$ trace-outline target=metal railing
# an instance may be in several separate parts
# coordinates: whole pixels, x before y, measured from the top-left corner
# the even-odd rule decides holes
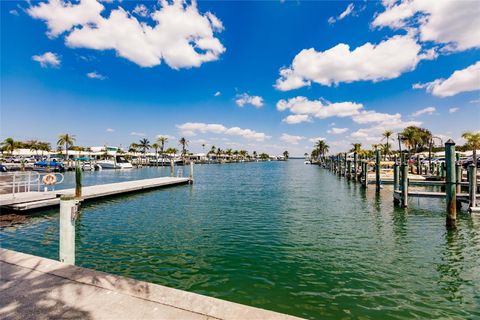
[[[64,175],[60,173],[49,173],[41,174],[32,170],[27,172],[8,172],[0,174],[0,188],[2,191],[2,193],[12,193],[12,194],[24,192],[39,191],[43,191],[42,186],[46,187],[43,182],[43,177],[47,174],[54,174],[57,179],[56,184],[62,183],[64,180]]]

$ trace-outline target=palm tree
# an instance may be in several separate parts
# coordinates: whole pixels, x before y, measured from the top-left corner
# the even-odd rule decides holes
[[[40,150],[40,146],[38,141],[36,140],[30,140],[25,144],[29,146],[30,151],[34,151],[38,156],[38,151]]]
[[[2,149],[8,152],[10,152],[10,154],[13,154],[13,151],[18,147],[19,143],[12,138],[6,138],[2,143]]]
[[[158,137],[156,142],[160,145],[160,152],[162,155],[163,158],[164,149],[165,145],[168,141],[168,138],[163,136],[159,136],[161,137]]]
[[[329,148],[329,147],[324,140],[318,140],[316,144],[315,145],[315,150],[317,150],[318,151],[314,153],[315,157],[312,156],[312,159],[318,158],[319,157],[324,158],[325,154],[328,152]]]
[[[285,159],[288,159],[289,157],[289,153],[287,150],[283,152],[283,155]]]
[[[144,138],[140,140],[138,146],[142,151],[143,154],[145,155],[148,149],[149,150],[152,146],[150,145],[150,141],[146,138]]]
[[[182,149],[182,158],[184,158],[186,153],[186,148],[188,144],[188,141],[185,139],[187,138],[181,137],[179,141],[179,145],[181,145]]]
[[[409,126],[404,129],[400,135],[400,137],[405,145],[408,147],[410,152],[417,152],[424,147],[429,144],[432,138],[432,133],[427,129],[421,128],[414,126]]]
[[[128,152],[133,153],[139,152],[138,151],[139,145],[136,143],[131,143],[129,147]]]
[[[65,157],[67,161],[68,159],[68,151],[69,147],[73,145],[76,140],[74,135],[71,135],[67,133],[63,134],[60,134],[58,139],[57,144],[59,147],[63,147],[64,145],[65,151]]]
[[[480,149],[480,132],[475,133],[473,132],[463,132],[462,136],[466,141],[466,142],[465,146],[473,151],[472,157],[473,163],[476,169],[477,163],[477,150]]]
[[[391,130],[385,130],[382,135],[383,136],[382,140],[386,139],[386,143],[382,148],[384,156],[384,159],[386,159],[386,156],[390,154],[391,150],[391,146],[389,142],[390,138],[393,136],[394,132]]]
[[[151,147],[154,148],[155,152],[156,165],[158,166],[158,150],[160,146],[158,143],[153,143]]]
[[[350,152],[356,152],[357,154],[361,153],[361,148],[362,144],[360,143],[352,143],[352,150],[351,148]]]
[[[256,151],[252,151],[254,152],[252,153],[255,160],[257,157],[257,152]]]

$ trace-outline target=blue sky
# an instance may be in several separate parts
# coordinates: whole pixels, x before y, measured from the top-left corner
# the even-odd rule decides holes
[[[169,145],[177,147],[179,138],[184,135],[190,142],[190,151],[202,151],[202,145],[262,151],[279,154],[285,150],[296,156],[309,151],[315,139],[325,138],[333,151],[345,150],[352,142],[361,142],[366,146],[379,142],[382,130],[389,129],[399,132],[406,125],[417,124],[444,138],[451,137],[457,141],[464,130],[480,130],[480,50],[479,3],[464,1],[462,8],[454,4],[377,2],[351,1],[284,2],[278,1],[239,2],[201,1],[197,5],[133,1],[95,3],[91,0],[79,2],[34,2],[1,1],[1,138],[38,139],[54,143],[58,134],[66,132],[76,135],[78,145],[128,145],[144,136],[153,141],[158,134],[171,136]],[[404,12],[416,13],[405,17]]]

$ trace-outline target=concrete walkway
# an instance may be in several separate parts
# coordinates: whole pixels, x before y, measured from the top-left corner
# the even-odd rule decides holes
[[[291,320],[299,318],[234,303],[149,283],[68,265],[52,260],[0,248],[0,319],[130,319],[201,319],[205,320],[216,319],[232,319],[253,320],[258,319]]]

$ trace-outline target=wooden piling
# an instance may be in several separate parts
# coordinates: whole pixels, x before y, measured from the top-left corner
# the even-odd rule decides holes
[[[68,196],[62,196],[60,200],[60,209],[59,252],[59,258],[60,262],[62,262],[73,265],[75,264],[75,222],[77,211],[76,201],[74,195]]]
[[[79,199],[82,197],[82,181],[81,183],[82,177],[82,171],[80,166],[78,162],[77,163],[75,167],[75,196],[78,200]]]
[[[353,179],[356,183],[357,180],[358,174],[358,157],[357,152],[354,152],[353,169]]]
[[[395,158],[394,168],[394,172],[393,191],[393,199],[395,204],[399,204],[399,200],[395,197],[395,191],[398,191],[400,188],[399,183],[400,177],[399,166]]]
[[[170,176],[173,177],[174,177],[174,161],[172,158],[170,161]]]
[[[381,156],[381,152],[380,150],[376,150],[375,167],[375,175],[376,191],[379,192],[380,190],[381,185],[380,176],[380,166]]]
[[[456,201],[456,191],[455,152],[455,142],[450,139],[445,143],[445,153],[446,175],[446,208],[447,214],[446,221],[446,225],[448,229],[452,229],[456,228],[456,210],[457,206]]]
[[[456,190],[457,194],[461,193],[462,172],[462,167],[460,161],[460,154],[458,153],[456,153],[456,163],[455,167],[456,171]]]
[[[477,169],[475,164],[471,164],[468,168],[469,188],[469,211],[476,207],[476,194],[477,190],[476,171]]]
[[[401,171],[401,206],[404,208],[408,207],[408,163],[407,156],[405,153],[402,158]]]

